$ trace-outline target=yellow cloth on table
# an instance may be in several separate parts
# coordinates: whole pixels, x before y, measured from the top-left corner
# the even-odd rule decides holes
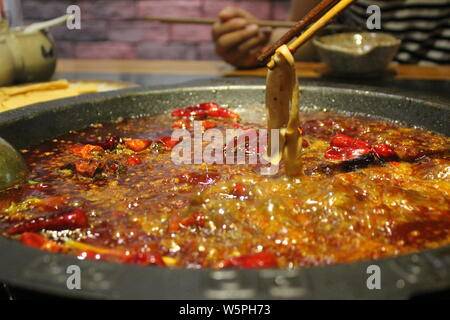
[[[57,81],[38,83],[20,85],[0,88],[0,112],[17,108],[31,104],[41,102],[64,98],[75,96],[86,93],[91,93],[98,92],[98,85],[95,83],[76,83],[72,84],[65,80],[57,80]]]

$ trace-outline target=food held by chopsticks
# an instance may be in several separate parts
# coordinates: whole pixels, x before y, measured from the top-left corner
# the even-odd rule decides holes
[[[278,48],[278,43],[265,53],[270,55],[273,49],[275,53],[268,64],[269,70],[267,74],[266,87],[266,108],[268,112],[268,130],[280,130],[277,140],[269,139],[268,155],[272,163],[278,164],[283,159],[286,169],[286,174],[290,176],[295,176],[302,172],[302,166],[300,161],[302,146],[302,140],[300,128],[299,97],[298,78],[296,74],[293,54],[299,47],[319,30],[327,25],[330,20],[351,4],[354,0],[341,0],[333,7],[328,12],[323,12],[336,2],[335,0],[324,0],[309,13],[305,19],[301,21],[282,38],[281,41],[287,41],[304,27],[311,21],[320,14],[325,14],[320,18],[298,38],[288,46],[282,42]],[[277,143],[278,148],[272,148],[273,143]],[[279,150],[272,154],[273,149]],[[263,53],[262,60],[266,59]]]
[[[277,142],[269,139],[269,146],[268,150],[272,150],[272,144],[278,142],[278,153],[269,155],[271,162],[277,164],[280,160],[284,160],[286,172],[288,176],[296,176],[303,170],[301,165],[300,158],[302,146],[302,139],[299,129],[300,125],[299,106],[299,89],[293,57],[286,45],[284,45],[277,49],[276,53],[272,58],[276,65],[276,67],[268,71],[266,85],[266,107],[268,114],[268,130],[276,129],[280,129],[280,134]]]

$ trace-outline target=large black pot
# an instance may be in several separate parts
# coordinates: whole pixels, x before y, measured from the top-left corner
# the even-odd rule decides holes
[[[231,298],[269,299],[326,298],[394,298],[405,299],[429,292],[437,292],[450,289],[450,246],[425,251],[415,254],[379,260],[329,266],[286,270],[273,269],[263,270],[193,270],[146,267],[89,261],[80,261],[73,257],[41,251],[26,247],[16,242],[0,237],[0,279],[14,286],[66,297],[97,298],[186,299]],[[90,124],[144,114],[157,114],[169,109],[203,101],[215,101],[222,104],[239,105],[264,105],[264,87],[260,82],[249,81],[244,85],[231,81],[227,83],[195,83],[176,88],[133,89],[107,93],[89,95],[40,104],[0,114],[0,135],[18,148],[23,148],[64,133],[71,129],[80,129]],[[450,103],[441,99],[432,101],[415,95],[392,92],[377,92],[370,88],[353,89],[345,86],[331,85],[325,87],[305,84],[300,102],[305,106],[316,106],[369,114],[397,120],[427,128],[449,136]],[[71,265],[78,265],[81,269],[81,290],[69,290],[66,285],[68,276],[67,267]],[[371,290],[367,288],[368,268],[371,264],[379,266],[381,274],[381,290]]]

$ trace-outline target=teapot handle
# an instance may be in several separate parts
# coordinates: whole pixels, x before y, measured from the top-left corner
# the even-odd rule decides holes
[[[63,23],[76,17],[72,14],[68,14],[54,19],[43,22],[34,23],[28,26],[24,29],[24,34],[28,34],[47,29],[52,27]]]

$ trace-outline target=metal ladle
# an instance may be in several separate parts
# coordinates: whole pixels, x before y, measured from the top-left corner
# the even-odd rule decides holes
[[[23,158],[19,152],[14,148],[6,141],[0,137],[0,191],[8,188],[25,181],[28,175],[28,169]]]

